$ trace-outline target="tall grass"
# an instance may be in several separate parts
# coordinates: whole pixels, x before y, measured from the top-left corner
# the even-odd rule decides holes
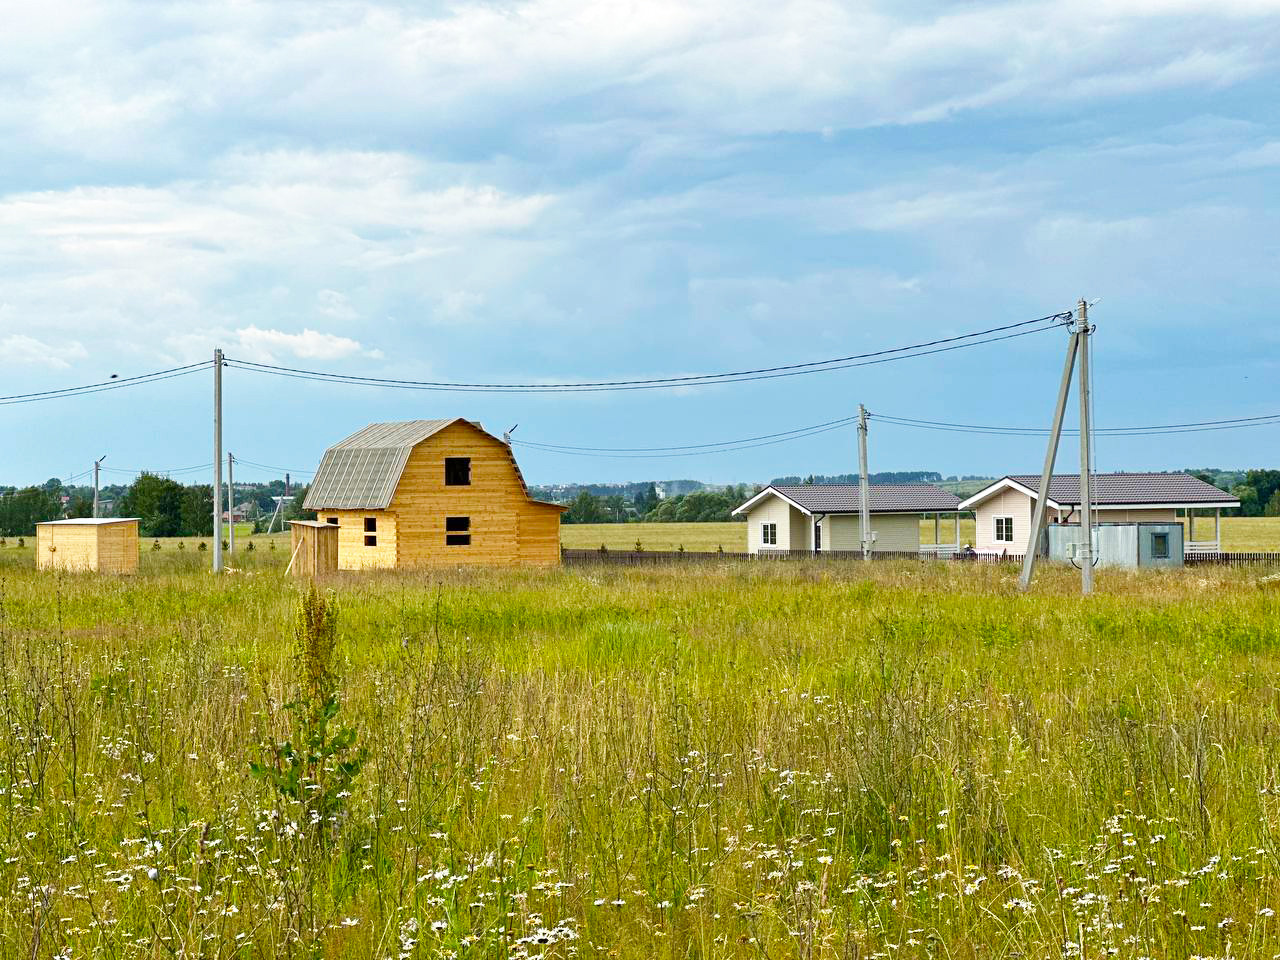
[[[1069,572],[1047,571],[1030,597],[1015,593],[1010,570],[916,563],[732,565],[623,570],[475,571],[345,577],[332,583],[337,642],[320,686],[296,625],[302,592],[271,563],[217,580],[193,567],[198,558],[145,558],[141,577],[46,576],[14,563],[0,569],[0,957],[468,957],[1271,956],[1280,951],[1276,922],[1280,770],[1280,589],[1249,572],[1101,574],[1099,596],[1083,601]],[[345,753],[310,766],[293,794],[251,769],[299,738],[300,696],[335,702],[364,763],[329,797],[318,829],[309,785],[328,790]]]

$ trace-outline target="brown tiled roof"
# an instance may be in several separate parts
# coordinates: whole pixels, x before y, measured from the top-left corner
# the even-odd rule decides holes
[[[959,507],[960,499],[952,493],[930,484],[874,484],[869,486],[869,509],[873,513],[949,512]],[[860,487],[856,484],[808,484],[804,485],[776,485],[771,488],[813,513],[857,513],[860,508]]]
[[[1098,505],[1159,504],[1182,505],[1237,506],[1239,501],[1230,494],[1202,480],[1187,474],[1159,473],[1112,473],[1094,475],[1092,485],[1092,499]],[[1064,474],[1052,476],[1049,489],[1049,498],[1060,505],[1075,505],[1080,503],[1079,475]],[[1039,491],[1040,475],[1012,475],[1007,478],[1033,491]]]

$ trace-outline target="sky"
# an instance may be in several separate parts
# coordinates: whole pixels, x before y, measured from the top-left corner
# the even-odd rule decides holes
[[[1047,315],[1092,299],[1095,424],[1114,427],[1280,414],[1280,97],[1280,0],[1129,0],[1004,3],[783,0],[390,3],[0,3],[0,396],[67,387],[208,360],[217,346],[236,360],[408,380],[545,382],[680,376],[811,361],[921,342]],[[673,446],[760,436],[871,411],[870,469],[994,475],[1039,470],[1044,439],[927,431],[876,421],[876,415],[1009,426],[1048,425],[1067,335],[1055,329],[996,344],[870,367],[732,385],[614,393],[485,395],[326,384],[227,369],[224,440],[246,481],[314,470],[325,447],[372,421],[463,416],[523,440],[587,447]],[[212,460],[211,369],[190,376],[82,397],[0,406],[0,484],[79,475],[103,454],[106,481],[123,481],[136,469],[185,470]],[[721,482],[857,470],[856,435],[848,428],[785,443],[694,457],[586,457],[517,448],[526,478],[535,483],[690,478]],[[1098,441],[1098,470],[1280,466],[1280,426]],[[1059,464],[1079,466],[1074,439]]]

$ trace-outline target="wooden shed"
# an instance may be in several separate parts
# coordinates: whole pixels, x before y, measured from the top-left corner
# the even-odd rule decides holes
[[[291,526],[291,557],[288,570],[295,576],[312,577],[328,575],[338,571],[338,527],[321,521],[295,520],[289,522]]]
[[[38,569],[52,569],[126,574],[136,572],[139,560],[138,518],[75,518],[36,524],[36,557]]]
[[[464,564],[553,565],[560,560],[559,525],[565,506],[532,499],[509,445],[473,422],[460,418],[372,424],[328,449],[305,498],[305,508],[316,511],[319,521],[338,526],[338,567],[343,570]]]

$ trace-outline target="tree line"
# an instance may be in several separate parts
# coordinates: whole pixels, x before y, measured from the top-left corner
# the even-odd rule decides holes
[[[1242,473],[1209,469],[1189,471],[1196,476],[1229,492],[1241,502],[1240,508],[1223,511],[1225,515],[1280,517],[1280,470],[1268,469],[1251,469]]]
[[[722,522],[744,518],[731,516],[731,512],[757,492],[758,488],[745,485],[732,486],[719,490],[702,490],[660,499],[654,484],[649,484],[630,499],[619,494],[598,496],[586,491],[581,492],[569,502],[569,508],[562,516],[562,523],[687,522]]]
[[[184,485],[171,478],[143,472],[128,487],[113,487],[114,501],[110,512],[112,516],[138,518],[140,535],[147,538],[213,536],[213,506],[212,487],[208,484]],[[38,486],[0,489],[0,536],[34,536],[36,524],[66,518],[91,517],[93,512],[92,489],[66,486],[55,477]],[[283,493],[283,481],[276,481],[253,492],[253,503],[274,510],[273,490]],[[302,515],[299,508],[307,490],[304,486],[285,504],[284,519],[295,519]]]

